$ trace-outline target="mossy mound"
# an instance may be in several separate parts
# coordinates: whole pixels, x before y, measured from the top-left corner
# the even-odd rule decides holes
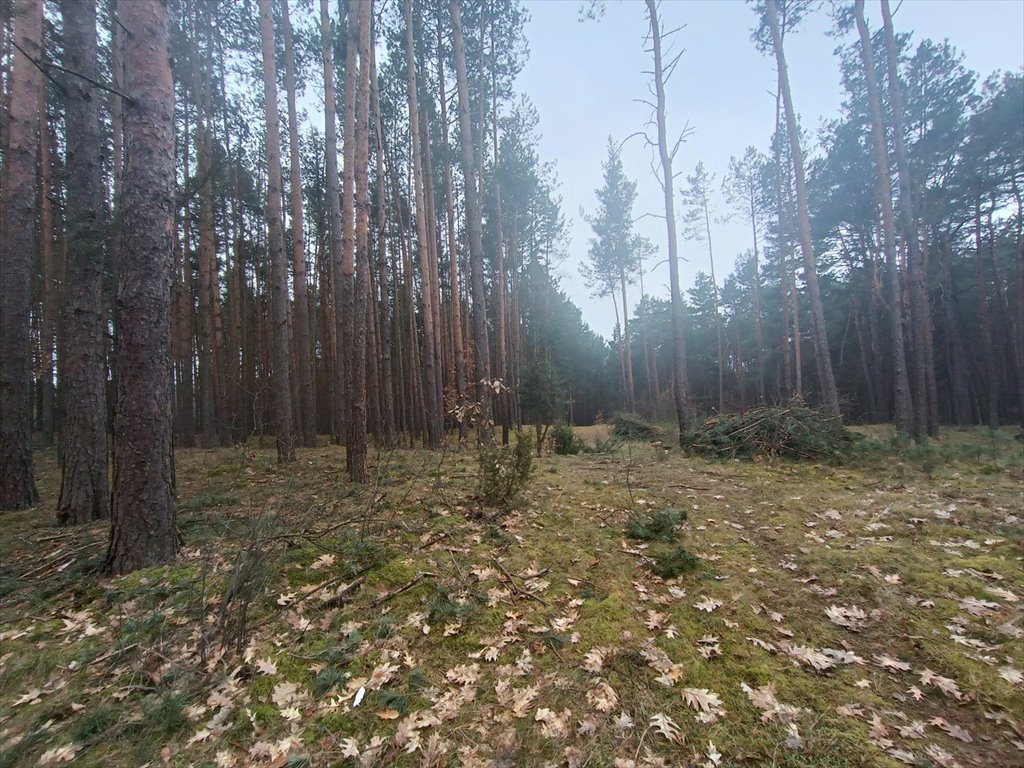
[[[859,436],[843,426],[841,419],[802,405],[791,404],[784,406],[759,406],[738,413],[713,416],[681,437],[681,447],[694,454],[711,458],[781,458],[819,462],[839,463],[847,458]]]

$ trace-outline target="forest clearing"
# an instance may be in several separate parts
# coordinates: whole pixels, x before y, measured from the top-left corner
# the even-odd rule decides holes
[[[883,451],[840,466],[771,462],[707,461],[643,441],[607,441],[607,426],[577,430],[589,447],[602,440],[602,452],[537,458],[523,502],[505,513],[480,506],[476,451],[399,450],[371,457],[373,481],[359,488],[346,482],[338,446],[304,449],[285,471],[267,446],[177,451],[178,521],[184,544],[176,563],[115,578],[98,575],[108,529],[100,523],[65,531],[37,510],[6,515],[0,554],[0,712],[3,765],[301,766],[362,765],[778,766],[1015,765],[1021,760],[1024,651],[1019,640],[1024,574],[1021,558],[1022,447],[1012,431],[956,430],[927,450]],[[628,537],[629,523],[669,509],[689,513],[671,545]],[[649,559],[677,544],[698,558],[693,569],[667,580],[651,573]],[[45,456],[39,466],[43,510],[55,505],[59,474]]]
[[[992,0],[631,0],[0,0],[0,767],[181,768],[489,768],[998,767],[1024,765],[1024,3]]]

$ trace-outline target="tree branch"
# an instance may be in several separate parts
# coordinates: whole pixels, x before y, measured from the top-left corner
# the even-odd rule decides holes
[[[11,43],[21,53],[48,78],[64,90],[62,85],[50,74],[49,69],[55,69],[64,73],[81,79],[103,90],[119,96],[128,102],[134,104],[134,100],[126,94],[114,88],[85,75],[69,69],[54,63],[43,63],[32,58],[17,42],[12,40]]]

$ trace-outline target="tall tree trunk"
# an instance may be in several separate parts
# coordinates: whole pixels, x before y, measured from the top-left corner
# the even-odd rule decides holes
[[[710,225],[710,217],[708,201],[705,196],[703,203],[705,223],[705,230],[708,246],[708,252],[713,294],[713,308],[715,313],[718,385],[718,408],[720,413],[725,412],[724,395],[724,356],[722,319],[713,253]]]
[[[627,408],[631,411],[635,411],[635,393],[632,360],[632,352],[629,325],[626,278],[624,271],[620,270],[619,279],[623,311],[623,332],[626,388],[627,396]]]
[[[55,428],[55,346],[59,312],[58,281],[54,244],[53,208],[50,197],[53,192],[51,165],[51,136],[46,108],[46,88],[39,88],[40,162],[41,191],[40,198],[42,282],[41,290],[42,310],[40,329],[41,373],[41,427],[46,445],[53,445]]]
[[[914,340],[913,393],[915,422],[914,429],[915,438],[938,437],[939,425],[933,415],[938,413],[929,404],[929,377],[934,378],[934,365],[930,326],[931,313],[926,281],[924,255],[921,249],[914,208],[912,184],[904,137],[904,111],[902,90],[898,70],[898,54],[888,0],[881,0],[881,5],[886,53],[887,85],[893,123],[892,128],[894,153],[899,189],[899,207],[902,227],[908,253],[907,261],[911,303],[911,318]]]
[[[453,38],[453,50],[456,70],[461,138],[461,155],[465,192],[466,223],[468,236],[472,293],[472,311],[474,346],[474,373],[477,383],[477,400],[479,404],[478,439],[484,444],[492,440],[491,423],[491,378],[484,278],[481,210],[476,182],[471,107],[469,98],[465,49],[461,17],[461,0],[449,0]]]
[[[795,177],[798,219],[801,249],[804,261],[805,279],[810,304],[817,373],[823,408],[830,414],[836,416],[840,415],[838,395],[831,362],[823,307],[818,280],[816,260],[811,235],[803,158],[791,93],[786,62],[778,20],[775,0],[766,0],[767,13],[779,75]]]
[[[649,406],[653,410],[656,404],[660,390],[658,375],[656,350],[651,350],[648,314],[649,304],[645,293],[643,264],[641,259],[638,270],[639,282],[641,292],[640,309],[641,333],[644,359],[645,373],[647,377]]]
[[[437,230],[437,216],[434,195],[432,160],[433,153],[431,145],[429,127],[435,120],[433,116],[433,102],[430,98],[422,100],[417,99],[421,112],[419,124],[421,154],[423,161],[423,182],[427,239],[429,246],[429,279],[428,284],[431,295],[431,303],[432,313],[429,318],[433,328],[435,370],[435,379],[434,401],[437,405],[437,419],[440,437],[444,438],[444,374],[445,370],[442,353],[441,308],[439,261],[440,240]],[[426,67],[425,63],[419,62],[417,67]]]
[[[750,214],[753,242],[754,314],[756,353],[758,402],[765,403],[765,382],[764,359],[763,328],[761,304],[761,281],[759,259],[759,249],[756,212],[756,201],[753,189],[751,189],[750,201]]]
[[[208,65],[200,68],[201,79],[197,93],[200,100],[198,113],[201,117],[200,128],[200,245],[199,258],[206,263],[208,282],[206,288],[208,292],[206,326],[208,336],[213,419],[212,428],[216,443],[222,446],[230,445],[225,378],[225,358],[223,342],[223,328],[215,205],[213,157],[214,129],[215,123],[212,103],[211,70]],[[207,28],[213,26],[207,5],[200,21]],[[207,44],[207,50],[212,52],[212,47]]]
[[[861,43],[861,55],[865,77],[871,120],[871,130],[877,174],[877,196],[882,214],[883,247],[889,274],[889,295],[892,350],[891,350],[894,402],[894,421],[897,431],[906,436],[911,436],[914,426],[914,411],[906,360],[903,327],[900,275],[895,250],[895,230],[887,147],[872,43],[864,15],[864,0],[855,0],[855,15]]]
[[[0,260],[0,361],[0,465],[0,510],[20,509],[34,505],[38,499],[33,473],[31,438],[30,307],[33,260],[37,245],[36,232],[37,196],[26,192],[36,187],[36,161],[39,144],[39,92],[41,85],[39,72],[32,60],[42,61],[42,0],[13,0],[13,42],[22,50],[14,52],[10,78],[3,188],[3,210],[0,216],[4,229],[3,256]]]
[[[948,235],[944,239],[944,257],[941,261],[943,285],[942,300],[944,312],[948,375],[950,390],[950,412],[954,425],[968,425],[971,421],[970,393],[968,383],[968,357],[964,345],[951,272],[952,253]]]
[[[283,232],[282,203],[282,181],[280,151],[280,138],[272,6],[272,0],[260,0],[260,21],[263,65],[264,107],[266,126],[266,149],[268,169],[267,203],[268,240],[271,269],[273,360],[272,391],[273,389],[275,432],[278,463],[287,463],[295,459],[293,431],[288,323],[288,281]]]
[[[331,373],[333,439],[339,443],[344,432],[344,377],[341,353],[343,333],[341,325],[342,264],[343,238],[341,218],[336,119],[336,99],[334,77],[333,49],[328,6],[328,0],[320,0],[320,24],[325,96],[325,163],[327,182],[330,265],[331,282],[334,306],[333,314],[334,362]]]
[[[174,191],[173,86],[168,49],[168,12],[166,0],[118,0],[118,16],[126,31],[125,62],[125,90],[130,99],[124,113],[123,252],[118,274],[117,315],[120,323],[116,356],[116,402],[113,450],[114,480],[111,533],[104,570],[117,574],[172,561],[178,548],[172,485],[173,472],[170,358],[170,303],[172,232],[174,221]]]
[[[371,110],[375,131],[375,148],[377,175],[376,193],[378,206],[377,213],[377,268],[380,278],[379,329],[379,342],[381,353],[381,390],[380,394],[381,430],[378,438],[384,447],[391,448],[395,443],[394,381],[392,367],[392,323],[397,301],[397,291],[392,297],[387,247],[386,169],[384,159],[384,141],[378,90],[375,45],[370,45],[371,68],[370,79]]]
[[[294,330],[298,349],[297,360],[299,396],[300,406],[297,415],[299,441],[304,446],[309,447],[315,445],[316,427],[316,412],[313,388],[308,294],[307,289],[305,248],[303,224],[302,192],[296,100],[295,63],[292,28],[289,15],[289,0],[280,0],[285,47],[286,85],[288,111],[291,215],[293,256],[294,306]]]
[[[449,266],[453,359],[454,369],[452,373],[456,391],[456,407],[461,410],[466,404],[466,379],[462,327],[462,314],[454,204],[453,197],[449,145],[449,130],[444,69],[444,53],[441,16],[441,8],[439,3],[437,18],[437,35],[439,99],[442,144],[445,160],[442,164],[443,182],[446,210],[446,226]],[[468,420],[463,417],[458,420],[460,443],[464,443],[468,435]]]
[[[346,454],[350,481],[362,483],[368,480],[367,459],[367,413],[366,370],[367,332],[366,325],[367,283],[370,264],[368,240],[369,206],[368,179],[369,98],[371,23],[373,11],[372,0],[352,4],[350,11],[350,29],[355,29],[359,63],[356,92],[350,95],[356,99],[356,118],[354,135],[345,139],[355,141],[353,173],[355,214],[355,239],[353,245],[359,256],[354,283],[353,308],[353,331],[349,430]]]
[[[979,338],[983,367],[982,376],[984,380],[985,400],[986,406],[985,411],[989,428],[996,429],[999,425],[999,377],[995,361],[988,297],[982,250],[983,246],[980,199],[976,197],[975,204],[975,243],[976,251],[974,260],[978,318]]]
[[[432,289],[431,270],[432,245],[427,225],[429,216],[425,199],[425,186],[428,182],[424,178],[423,154],[419,120],[419,111],[414,52],[413,19],[410,0],[404,0],[405,38],[407,89],[410,120],[410,137],[412,144],[412,172],[416,210],[417,246],[421,277],[421,298],[423,309],[423,326],[424,338],[423,361],[424,367],[425,443],[428,448],[435,448],[440,445],[441,433],[441,407],[436,397],[437,387],[437,378],[440,374],[436,353],[434,293]]]
[[[646,0],[650,26],[655,69],[654,76],[657,104],[656,114],[657,120],[659,154],[661,167],[667,231],[670,278],[673,347],[673,388],[678,426],[681,436],[686,430],[693,418],[689,403],[683,307],[679,281],[679,261],[674,203],[674,175],[671,167],[676,150],[668,148],[665,107],[665,76],[662,58],[662,29],[658,18],[656,0]]]
[[[782,400],[787,401],[794,397],[792,355],[790,332],[790,305],[788,245],[786,236],[785,213],[782,167],[783,149],[779,140],[781,128],[782,113],[781,104],[781,81],[777,81],[775,124],[773,146],[775,169],[775,195],[777,222],[777,245],[780,279],[780,295],[782,329],[781,344],[783,361],[782,378]]]
[[[97,89],[84,78],[99,81],[95,0],[63,0],[62,9],[64,28],[64,67],[84,77],[66,77],[63,85],[65,96],[67,198],[65,208],[68,245],[65,336],[67,341],[64,369],[65,418],[62,436],[62,477],[57,519],[63,524],[81,524],[107,517],[109,511],[104,340],[105,316],[102,287],[107,233],[105,217],[101,154],[104,146],[100,113],[101,100]]]
[[[803,399],[804,395],[803,382],[803,357],[802,353],[803,341],[801,330],[801,313],[799,287],[797,281],[797,261],[795,257],[788,262],[790,295],[789,302],[791,314],[791,326],[793,330],[794,380],[794,396],[799,399]]]

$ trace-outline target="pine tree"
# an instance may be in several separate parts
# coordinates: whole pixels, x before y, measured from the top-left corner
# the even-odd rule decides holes
[[[12,15],[15,50],[11,72],[3,185],[3,209],[0,215],[4,231],[3,251],[0,260],[0,383],[0,510],[16,510],[34,505],[38,499],[34,478],[31,440],[30,313],[32,264],[37,242],[36,233],[37,195],[25,193],[34,187],[36,158],[39,146],[38,113],[41,78],[36,63],[41,61],[42,0],[13,0]]]
[[[118,341],[115,362],[116,390],[113,453],[114,481],[110,540],[104,570],[118,575],[173,560],[178,547],[173,494],[173,473],[170,356],[170,302],[174,192],[173,85],[168,47],[169,22],[167,0],[119,0],[117,13],[126,31],[124,88],[128,97],[124,117],[124,180],[122,190],[122,259],[119,265],[117,292]]]

